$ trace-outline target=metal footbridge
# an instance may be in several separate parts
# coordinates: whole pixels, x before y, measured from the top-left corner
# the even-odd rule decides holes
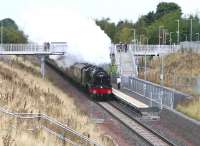
[[[181,48],[181,46],[179,45],[150,45],[132,44],[116,44],[111,47],[111,54],[115,61],[115,65],[119,66],[118,67],[118,72],[120,75],[127,76],[136,77],[138,76],[137,65],[137,57],[140,56],[162,56],[179,51]]]
[[[136,45],[132,44],[134,45],[129,45],[129,49],[131,49],[132,50],[134,55],[137,56],[156,56],[165,55],[177,52],[180,48],[180,45]]]
[[[41,59],[41,71],[42,77],[44,77],[45,71],[45,63],[44,61],[46,56],[53,55],[64,55],[65,52],[63,51],[67,48],[67,44],[65,43],[49,44],[45,44],[41,45],[34,43],[30,43],[26,44],[0,44],[0,55],[35,55],[40,57]]]
[[[111,47],[111,53],[114,53],[115,51],[115,49],[118,53],[121,52],[128,52],[130,50],[134,56],[146,56],[144,55],[151,56],[155,56],[164,55],[162,54],[166,55],[172,53],[174,53],[181,49],[181,45],[150,45],[134,44],[116,44]]]
[[[33,43],[35,44],[4,44],[0,45],[0,55],[64,55],[64,52],[62,51],[57,51],[53,49],[55,48],[51,47],[46,47],[45,45],[41,45],[37,44]],[[65,47],[64,44],[63,47]]]

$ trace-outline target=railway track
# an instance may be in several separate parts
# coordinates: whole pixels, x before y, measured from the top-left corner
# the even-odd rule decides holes
[[[112,100],[112,102],[95,102],[107,111],[132,131],[142,138],[145,141],[150,145],[153,146],[177,146],[161,136],[151,129],[147,127],[138,121],[139,120],[134,119],[132,115],[134,115],[134,117],[140,117],[142,116],[140,112],[132,107],[132,108],[130,107],[125,110],[120,109],[120,107],[123,107],[123,103],[121,102],[115,102],[115,104]],[[50,67],[57,71],[60,75],[65,77],[62,72],[57,70],[55,67],[48,63],[47,63]],[[68,77],[67,80],[69,81]],[[130,114],[131,112],[131,116]]]
[[[125,113],[130,116],[132,116],[138,118],[142,118],[143,115],[140,109],[125,103],[124,102],[119,100],[119,99],[114,100],[116,99],[112,100],[110,100],[109,103],[110,104],[115,107],[115,108],[120,109],[121,113],[123,110],[123,113]]]
[[[149,145],[154,146],[175,146],[174,144],[169,141],[152,130],[141,123],[140,122],[129,115],[125,113],[125,112],[118,108],[116,106],[109,102],[98,102],[98,104],[111,114],[132,131],[138,135],[148,143]]]

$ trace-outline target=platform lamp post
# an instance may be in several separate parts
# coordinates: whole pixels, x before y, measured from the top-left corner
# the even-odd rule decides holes
[[[161,60],[162,58],[161,63],[161,67],[160,80],[160,84],[163,85],[163,56],[161,56]],[[158,35],[159,43],[159,48],[161,43],[160,38],[161,28],[164,28],[164,26],[159,26],[159,31]]]
[[[163,54],[161,57],[161,68],[160,81],[161,86],[163,86],[164,82],[163,79],[164,81],[164,63]]]
[[[135,49],[134,52],[136,49],[137,42],[136,37],[136,29],[134,28],[130,29],[133,30],[133,35],[132,46],[133,44],[132,49]]]
[[[161,28],[164,28],[164,26],[159,26],[159,33],[158,33],[159,45],[160,47],[160,38]]]
[[[161,73],[160,77],[161,81],[161,86],[165,85],[164,84],[164,56],[165,55],[161,54]],[[167,29],[163,29],[163,44],[166,44],[166,38],[168,34],[169,36],[169,34]]]
[[[170,48],[172,52],[174,52],[174,48],[172,46],[172,34],[176,32],[170,32],[169,34],[170,38],[169,42],[170,40]]]
[[[1,48],[3,44],[3,20],[1,20]]]
[[[188,40],[187,34],[183,34],[185,35],[185,41],[189,41]]]
[[[197,35],[197,41],[199,41],[199,32],[194,34]]]
[[[193,32],[192,27],[192,17],[190,20],[190,40],[192,43],[192,30]]]
[[[177,26],[178,24],[177,29],[177,44],[179,44],[180,38],[180,32],[179,28],[180,20],[179,19],[175,20],[177,21]]]
[[[170,48],[172,44],[172,34],[176,32],[170,32]]]
[[[135,28],[131,29],[133,30],[133,38],[134,36],[133,40],[134,38],[134,44],[136,40],[136,29]]]
[[[163,44],[165,44],[166,46],[167,40],[167,35],[169,35],[168,30],[167,29],[163,29]]]
[[[147,68],[146,63],[147,65],[146,56],[146,52],[148,48],[148,37],[146,37],[146,39],[147,43],[146,41],[147,49],[145,51],[145,64],[144,77],[145,81],[147,78],[146,79],[147,74],[146,76],[147,69],[145,68]]]
[[[139,43],[141,46],[142,42],[142,35],[140,33],[139,38]]]
[[[120,49],[120,77],[122,74],[122,64],[121,53],[122,49]]]

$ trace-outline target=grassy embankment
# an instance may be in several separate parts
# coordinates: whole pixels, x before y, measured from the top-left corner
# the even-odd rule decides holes
[[[164,57],[164,85],[170,87],[175,88],[180,91],[191,94],[195,97],[194,100],[188,103],[183,103],[177,106],[177,110],[180,111],[193,118],[200,120],[200,100],[199,95],[200,91],[200,87],[196,86],[197,82],[196,79],[199,77],[200,73],[200,54],[190,53],[175,53]],[[147,63],[150,68],[147,74],[147,79],[150,81],[160,84],[160,79],[159,79],[161,64],[161,58],[156,58],[158,59],[154,59]],[[144,75],[142,70],[140,73],[140,77],[144,78]]]
[[[27,61],[24,62],[21,58],[16,59],[14,56],[10,61],[0,61],[0,106],[7,108],[11,111],[20,112],[27,113],[25,112],[38,113],[44,113],[59,120],[61,122],[82,133],[89,134],[92,139],[96,139],[98,143],[108,146],[113,145],[104,137],[103,139],[103,133],[90,120],[87,116],[76,107],[74,103],[73,98],[68,96],[46,79],[41,79],[40,74],[40,68],[37,66]],[[28,131],[25,129],[35,127],[35,122],[32,122],[24,120],[17,120],[1,113],[0,114],[0,145],[7,146],[36,146],[34,145],[43,146],[52,146],[63,145],[61,141],[44,131],[40,129],[35,131]]]

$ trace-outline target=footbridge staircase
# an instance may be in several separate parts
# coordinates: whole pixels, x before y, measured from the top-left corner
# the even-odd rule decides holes
[[[114,61],[114,62],[117,67],[117,72],[119,75],[126,76],[136,77],[138,76],[137,63],[137,59],[135,59],[139,56],[161,56],[176,52],[181,49],[180,45],[148,45],[130,44],[116,44],[111,47],[111,56]]]

